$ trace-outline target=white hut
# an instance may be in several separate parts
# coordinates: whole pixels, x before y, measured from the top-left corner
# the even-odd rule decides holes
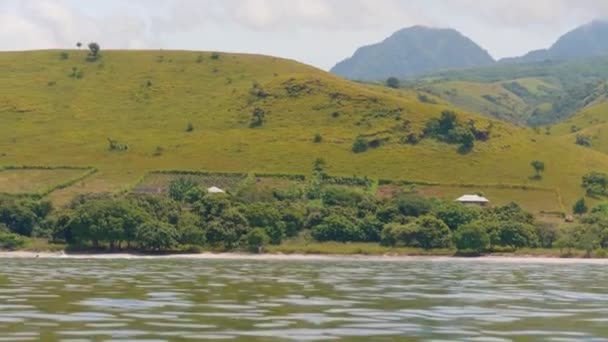
[[[225,191],[215,186],[213,186],[207,189],[208,193],[212,194],[225,193]]]
[[[466,194],[456,199],[456,201],[465,205],[484,206],[486,206],[490,201],[486,198],[485,197],[474,194]]]

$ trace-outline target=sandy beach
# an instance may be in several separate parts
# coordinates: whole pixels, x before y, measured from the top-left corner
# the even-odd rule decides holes
[[[0,258],[59,258],[82,259],[187,259],[210,260],[251,260],[274,261],[312,261],[316,260],[325,261],[400,261],[469,262],[528,263],[575,264],[608,264],[608,259],[580,258],[567,258],[532,256],[518,256],[492,255],[476,257],[430,256],[419,256],[371,255],[342,255],[320,254],[258,254],[236,253],[211,253],[181,254],[149,255],[126,253],[81,253],[47,252],[9,251],[1,251]]]

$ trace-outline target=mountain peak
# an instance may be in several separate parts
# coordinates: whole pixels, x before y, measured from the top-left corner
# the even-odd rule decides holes
[[[352,56],[337,64],[331,71],[336,74],[350,79],[365,80],[381,80],[393,76],[401,78],[405,78],[444,69],[478,66],[490,64],[494,62],[493,58],[484,50],[471,40],[454,29],[429,27],[417,25],[398,30],[381,42],[359,48]]]

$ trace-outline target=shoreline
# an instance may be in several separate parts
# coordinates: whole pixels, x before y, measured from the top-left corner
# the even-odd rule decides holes
[[[526,263],[580,264],[599,264],[608,265],[608,259],[602,258],[584,258],[574,257],[570,258],[528,255],[490,255],[471,257],[439,255],[435,256],[429,255],[375,255],[353,254],[349,255],[335,254],[297,254],[271,253],[259,254],[237,253],[215,253],[209,252],[181,254],[156,254],[118,253],[76,253],[54,252],[6,251],[0,251],[0,259],[34,259],[38,258],[51,259],[98,259],[102,260],[123,259],[160,259],[175,260],[180,259],[203,260],[248,260],[271,261],[430,261],[439,262],[443,261],[472,262]]]

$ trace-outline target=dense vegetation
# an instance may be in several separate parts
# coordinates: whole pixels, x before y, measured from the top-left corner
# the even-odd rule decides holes
[[[260,252],[270,245],[278,245],[287,240],[352,243],[359,242],[372,242],[391,247],[408,247],[428,250],[454,248],[461,254],[476,255],[488,252],[512,251],[519,248],[551,248],[557,246],[566,250],[578,248],[591,252],[608,246],[604,231],[608,226],[608,207],[605,203],[596,206],[580,220],[581,224],[562,230],[555,225],[536,222],[534,216],[513,203],[488,209],[464,206],[456,202],[422,197],[414,193],[400,192],[389,198],[378,198],[370,192],[371,183],[362,182],[363,187],[324,184],[322,179],[327,178],[324,161],[318,160],[314,165],[314,177],[303,187],[261,189],[255,186],[256,178],[245,177],[236,190],[229,194],[211,194],[186,178],[179,178],[172,182],[167,195],[130,194],[124,195],[95,194],[79,196],[64,208],[54,210],[50,202],[4,196],[0,201],[0,248],[20,249],[29,238],[40,238],[67,245],[72,249],[116,251],[121,250],[134,250],[148,252],[165,252],[211,250],[242,250]]]

